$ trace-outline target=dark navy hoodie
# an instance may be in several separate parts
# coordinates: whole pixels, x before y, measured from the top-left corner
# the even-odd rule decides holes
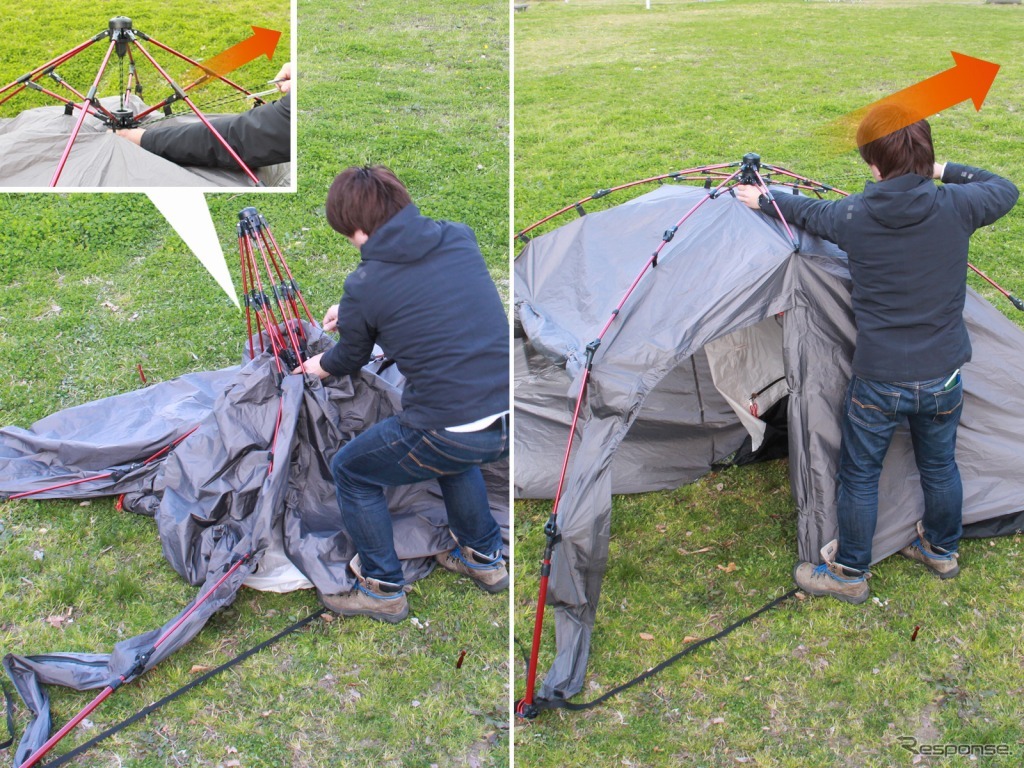
[[[369,361],[375,342],[406,376],[399,422],[416,429],[439,429],[468,423],[509,409],[509,354],[508,323],[498,292],[487,270],[472,229],[465,225],[423,217],[411,203],[377,229],[361,247],[361,264],[346,278],[338,312],[339,343],[321,357],[321,367],[334,375],[353,374]]]
[[[976,229],[996,221],[1014,206],[1019,192],[1012,183],[992,173],[968,166],[946,163],[940,187],[932,180],[912,173],[866,185],[865,191],[838,201],[826,201],[784,194],[775,195],[780,210],[788,221],[836,244],[848,254],[852,283],[852,303],[857,332],[852,372],[864,378],[892,382],[927,381],[947,376],[971,358],[971,345],[963,318],[969,238]],[[768,215],[776,214],[762,195],[759,208]]]

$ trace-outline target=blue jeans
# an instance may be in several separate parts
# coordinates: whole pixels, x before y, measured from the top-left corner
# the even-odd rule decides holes
[[[867,380],[854,375],[846,392],[837,492],[839,543],[836,562],[863,571],[868,570],[878,511],[878,485],[884,458],[897,426],[908,420],[925,502],[923,525],[928,542],[950,552],[956,552],[962,532],[962,484],[955,458],[956,433],[962,409],[962,383],[959,376],[948,390],[943,389],[948,377],[929,381],[892,383]]]
[[[451,531],[461,545],[486,554],[498,552],[503,548],[500,530],[492,515],[480,466],[508,456],[507,420],[503,418],[498,426],[471,433],[413,429],[400,424],[396,416],[378,423],[343,446],[332,459],[331,466],[343,523],[360,557],[364,576],[395,584],[404,584],[401,566],[395,550],[391,518],[384,495],[384,487],[404,485],[437,478],[441,489]]]

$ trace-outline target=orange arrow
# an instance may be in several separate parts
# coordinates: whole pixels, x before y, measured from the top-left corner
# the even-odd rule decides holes
[[[263,55],[272,60],[282,32],[254,26],[250,26],[254,34],[250,37],[203,62],[203,67],[221,75],[225,75]],[[202,76],[203,71],[197,69],[193,74],[193,79]]]
[[[829,132],[843,144],[844,151],[857,146],[856,132],[859,124],[865,115],[878,106],[887,105],[896,106],[901,114],[899,121],[886,123],[884,128],[875,128],[866,134],[864,144],[938,113],[968,99],[974,103],[976,110],[980,110],[1001,65],[951,51],[955,66],[916,84],[848,114],[830,124]]]

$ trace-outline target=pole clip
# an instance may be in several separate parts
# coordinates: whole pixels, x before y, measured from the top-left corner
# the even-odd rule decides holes
[[[145,466],[143,463],[135,462],[125,468],[119,470],[115,470],[110,473],[111,478],[116,482],[118,482],[130,473]]]
[[[594,357],[602,342],[601,338],[596,338],[586,345],[586,366],[587,370],[591,370]]]
[[[153,653],[153,648],[144,653],[137,655],[135,659],[135,664],[127,674],[122,678],[122,682],[126,682],[139,676],[143,673]]]
[[[599,189],[590,197],[593,199],[598,199],[610,194],[612,190],[607,188],[603,189]]]

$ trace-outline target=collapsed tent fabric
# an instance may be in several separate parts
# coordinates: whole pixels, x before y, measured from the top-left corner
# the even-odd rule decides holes
[[[250,187],[252,183],[241,170],[180,166],[117,136],[99,120],[91,117],[86,119],[74,143],[59,182],[59,187]],[[48,187],[76,123],[78,113],[68,116],[62,106],[45,106],[26,110],[12,118],[0,118],[0,187]],[[280,186],[290,184],[290,163],[253,170],[265,186]],[[142,120],[141,128],[191,122],[199,119],[190,114],[171,118],[155,113]],[[137,114],[146,109],[146,104],[133,94],[126,105]],[[99,100],[110,110],[119,107],[119,98],[115,96]]]
[[[846,256],[831,244],[797,230],[798,252],[780,225],[727,194],[707,202],[684,225],[622,309],[596,353],[561,498],[548,601],[556,610],[557,655],[539,691],[539,699],[566,699],[581,690],[608,552],[612,494],[674,488],[696,479],[738,449],[749,433],[739,415],[757,400],[761,413],[788,395],[789,476],[797,510],[797,548],[800,559],[819,562],[819,548],[836,536],[835,488],[842,400],[849,378],[855,336]],[[699,188],[668,184],[615,208],[590,213],[529,242],[515,263],[515,492],[519,498],[552,498],[555,492],[588,345],[671,224],[709,192]],[[1024,375],[1024,333],[980,296],[969,289],[965,316],[974,348],[973,362],[963,367],[964,406],[957,451],[964,487],[964,523],[998,520],[1024,509],[1024,478],[1016,467],[1024,439],[1024,415],[1016,392]],[[872,548],[876,562],[911,542],[924,506],[908,430],[898,429],[881,477],[879,522]]]
[[[124,508],[155,518],[166,560],[190,584],[201,585],[198,598],[216,586],[216,591],[156,653],[146,656],[154,641],[188,611],[188,607],[162,628],[118,643],[111,654],[65,653],[33,656],[7,655],[3,664],[34,717],[16,753],[16,767],[45,742],[50,729],[49,698],[44,685],[57,684],[81,690],[103,688],[131,670],[131,678],[154,666],[197,634],[212,614],[232,601],[242,584],[276,591],[313,586],[325,594],[347,593],[355,584],[347,565],[356,551],[342,528],[328,460],[347,441],[400,409],[400,390],[387,380],[402,381],[394,366],[377,375],[381,362],[372,363],[357,376],[320,380],[313,376],[281,375],[268,352],[235,368],[195,374],[70,409],[42,419],[27,429],[0,429],[0,498],[50,487],[32,498],[86,498],[125,494]],[[407,582],[422,579],[434,568],[433,556],[453,546],[438,485],[431,482],[388,489],[387,498],[393,517],[395,543]],[[508,462],[483,466],[492,513],[508,542]],[[304,323],[310,355],[327,350],[334,342],[317,328]],[[142,462],[186,435],[174,448],[147,464]],[[51,487],[99,475],[109,476],[58,488]],[[216,585],[239,560],[245,560],[223,584]]]

